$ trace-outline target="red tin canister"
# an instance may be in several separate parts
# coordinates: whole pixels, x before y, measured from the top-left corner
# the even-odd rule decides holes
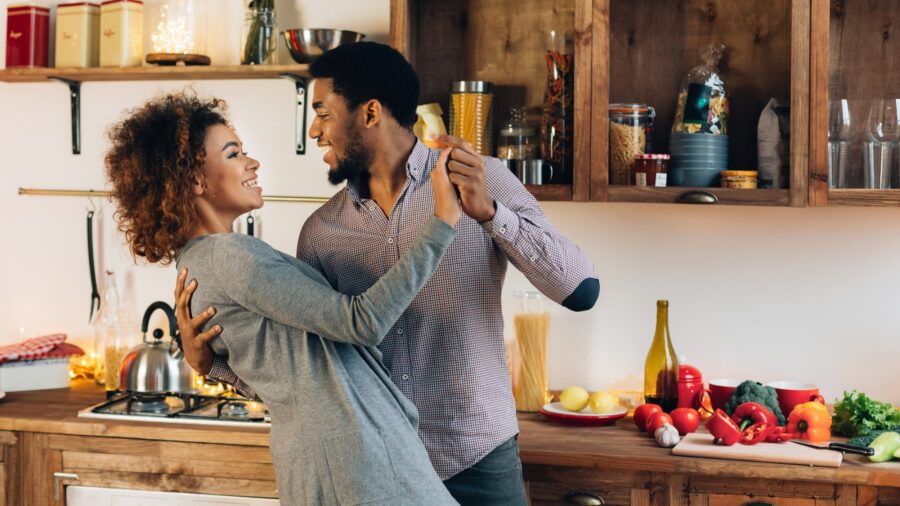
[[[700,396],[704,390],[702,374],[698,368],[685,364],[679,365],[678,394],[678,408],[696,408],[699,406]]]
[[[7,28],[6,67],[48,67],[49,26],[49,8],[39,3],[27,2],[23,3],[10,4],[7,8]]]

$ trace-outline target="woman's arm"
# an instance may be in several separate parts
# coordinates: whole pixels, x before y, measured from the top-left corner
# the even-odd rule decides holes
[[[437,268],[445,250],[455,238],[455,228],[433,216],[409,250],[379,281],[363,294],[356,296],[349,296],[336,291],[322,281],[319,273],[306,264],[290,262],[262,241],[240,234],[228,234],[216,237],[212,250],[212,265],[220,274],[216,281],[228,297],[238,304],[265,317],[286,325],[311,332],[330,340],[366,346],[377,346]]]

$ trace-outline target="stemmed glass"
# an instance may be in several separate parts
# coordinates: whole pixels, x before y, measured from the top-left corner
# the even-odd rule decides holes
[[[828,148],[829,188],[847,188],[849,180],[849,164],[854,124],[852,123],[850,107],[848,99],[838,99],[830,102],[829,113]]]
[[[886,189],[891,187],[892,151],[893,144],[900,140],[900,99],[879,99],[872,102],[870,106],[867,124],[867,133],[868,141],[864,146],[864,180],[866,188]]]

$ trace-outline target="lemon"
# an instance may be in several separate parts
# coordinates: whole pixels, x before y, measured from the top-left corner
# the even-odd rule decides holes
[[[589,401],[589,395],[586,390],[578,386],[569,386],[562,391],[560,395],[560,400],[564,408],[571,411],[579,412],[587,406]]]
[[[599,391],[592,394],[589,399],[590,408],[593,413],[602,414],[610,412],[615,408],[617,403],[615,397],[610,393],[606,391]]]

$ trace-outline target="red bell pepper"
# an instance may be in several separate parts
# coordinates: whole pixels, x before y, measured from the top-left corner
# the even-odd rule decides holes
[[[771,429],[769,425],[765,423],[755,423],[741,432],[740,444],[753,445],[766,440],[767,436]]]
[[[766,441],[772,443],[782,443],[787,442],[794,438],[794,434],[786,431],[785,427],[777,426],[772,427],[766,437]]]
[[[706,423],[706,427],[708,431],[714,438],[714,442],[720,442],[727,446],[735,445],[741,438],[741,432],[736,424],[725,412],[720,409],[716,409],[713,415]]]
[[[755,402],[747,402],[738,406],[732,415],[732,420],[738,425],[740,430],[743,431],[748,427],[755,424],[765,424],[769,427],[777,426],[777,419],[773,412],[766,407]]]

